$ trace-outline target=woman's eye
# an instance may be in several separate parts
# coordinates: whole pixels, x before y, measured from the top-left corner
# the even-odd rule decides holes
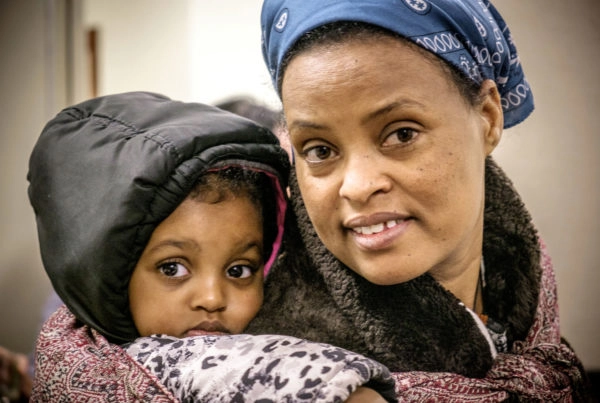
[[[384,140],[384,145],[388,146],[399,145],[405,145],[414,141],[418,134],[417,130],[410,128],[404,127],[396,130],[386,137],[385,142]]]
[[[168,262],[162,264],[158,266],[158,270],[163,274],[168,277],[182,277],[190,273],[185,266],[180,263],[174,262]]]
[[[310,147],[303,152],[305,159],[309,162],[320,162],[327,159],[332,157],[334,154],[333,150],[329,146],[320,145],[318,146]]]
[[[244,265],[237,265],[231,267],[227,269],[227,276],[234,278],[247,278],[251,276],[252,276],[255,271],[252,267]]]

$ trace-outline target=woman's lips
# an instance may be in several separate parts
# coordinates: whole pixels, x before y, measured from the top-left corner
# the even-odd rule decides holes
[[[362,226],[353,228],[352,230],[360,234],[369,235],[379,233],[387,229],[393,228],[397,225],[403,221],[399,220],[387,220],[389,221],[368,226]]]
[[[372,251],[380,250],[388,247],[399,237],[406,231],[411,221],[410,218],[390,213],[379,213],[366,217],[357,217],[346,222],[346,227],[350,230],[350,234],[361,249]]]

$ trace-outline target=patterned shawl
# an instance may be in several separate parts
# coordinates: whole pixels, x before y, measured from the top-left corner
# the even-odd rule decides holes
[[[133,402],[156,403],[173,403],[178,401],[157,378],[131,358],[120,346],[110,343],[95,330],[78,322],[66,307],[62,305],[44,324],[36,343],[35,360],[35,374],[31,402],[53,402],[66,401],[74,403],[95,402]]]
[[[551,260],[547,253],[544,245],[542,245],[542,282],[538,305],[533,323],[525,339],[514,343],[510,352],[505,354],[499,354],[487,374],[484,378],[471,378],[456,374],[440,372],[434,373],[415,371],[392,374],[396,382],[396,392],[400,402],[426,401],[431,402],[443,401],[478,402],[485,403],[506,401],[512,398],[522,401],[557,402],[583,402],[592,401],[589,395],[586,376],[582,365],[572,349],[560,336],[556,283]]]

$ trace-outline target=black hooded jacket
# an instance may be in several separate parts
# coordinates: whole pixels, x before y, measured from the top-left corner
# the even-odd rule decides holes
[[[183,201],[198,177],[208,169],[219,165],[239,165],[270,173],[279,195],[283,198],[289,164],[287,155],[271,132],[246,119],[214,107],[196,103],[182,103],[157,94],[136,92],[96,98],[65,109],[46,125],[31,155],[29,166],[29,198],[35,212],[43,264],[55,290],[77,319],[97,330],[112,342],[127,342],[138,336],[129,311],[128,286],[131,274],[154,229]]]

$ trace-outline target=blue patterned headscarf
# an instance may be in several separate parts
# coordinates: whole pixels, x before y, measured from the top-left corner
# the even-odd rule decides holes
[[[298,39],[307,32],[325,24],[337,21],[358,21],[382,27],[409,39],[458,68],[479,85],[485,79],[493,79],[499,89],[504,115],[504,127],[509,128],[523,121],[534,109],[533,96],[529,85],[525,79],[508,27],[498,12],[488,0],[264,0],[261,18],[263,55],[276,89],[279,78],[281,63],[285,55]]]

